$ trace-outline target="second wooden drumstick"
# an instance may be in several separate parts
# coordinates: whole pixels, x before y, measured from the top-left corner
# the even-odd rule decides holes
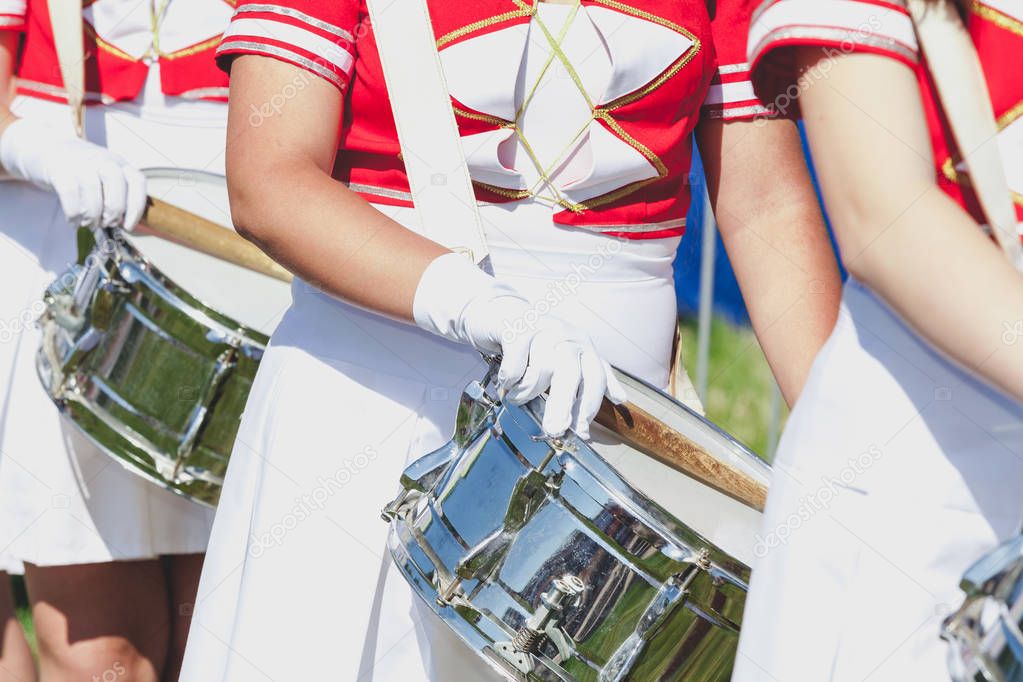
[[[233,231],[188,211],[158,199],[150,197],[148,206],[142,220],[142,225],[156,235],[173,240],[195,250],[278,280],[290,283],[292,275],[255,246]]]

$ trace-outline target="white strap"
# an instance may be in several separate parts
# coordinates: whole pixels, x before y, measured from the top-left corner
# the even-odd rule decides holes
[[[427,237],[455,251],[467,252],[474,262],[487,266],[488,250],[478,209],[435,39],[425,0],[368,0],[367,2],[415,207]]]
[[[82,5],[81,0],[48,0],[49,15],[53,33],[57,58],[76,134],[84,139],[84,108],[85,54],[84,50]]]
[[[1023,254],[1018,223],[998,145],[998,131],[985,78],[973,43],[953,3],[949,0],[909,0],[908,4],[915,26],[919,43],[925,56],[943,108],[957,146],[967,166],[971,184],[998,243],[1017,268],[1023,270]]]

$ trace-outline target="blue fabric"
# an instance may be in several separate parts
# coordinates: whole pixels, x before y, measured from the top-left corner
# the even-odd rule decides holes
[[[700,264],[703,235],[704,207],[701,198],[705,185],[702,162],[694,144],[694,157],[690,178],[693,200],[687,219],[687,228],[675,261],[675,277],[679,314],[693,317],[698,313],[700,278]],[[719,235],[716,240],[716,263],[714,281],[714,309],[716,313],[734,324],[749,324],[749,318],[734,274]],[[802,123],[799,126],[801,138],[817,196],[821,200],[820,194]],[[847,275],[843,269],[842,276],[843,282]],[[832,234],[832,244],[837,248]]]

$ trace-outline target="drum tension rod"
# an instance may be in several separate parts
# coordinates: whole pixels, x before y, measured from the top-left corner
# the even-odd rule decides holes
[[[573,575],[567,574],[553,582],[551,589],[541,595],[541,604],[515,636],[511,642],[504,641],[496,643],[495,648],[500,655],[522,673],[527,674],[533,670],[534,665],[532,655],[538,652],[545,639],[549,638],[555,645],[558,650],[560,660],[567,660],[573,653],[572,640],[560,626],[564,620],[563,615],[565,610],[576,603],[586,587],[582,580]]]

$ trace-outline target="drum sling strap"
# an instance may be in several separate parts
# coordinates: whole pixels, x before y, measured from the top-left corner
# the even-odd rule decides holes
[[[490,270],[487,246],[482,223],[463,150],[426,3],[422,0],[368,0],[367,4],[387,86],[414,205],[425,235],[453,251],[464,253],[485,270]]]
[[[987,86],[976,49],[952,1],[909,0],[908,5],[920,46],[925,56],[945,115],[960,153],[968,169],[970,183],[998,244],[1017,269],[1023,271],[1023,247],[1020,240],[1020,231],[998,145],[998,130]]]
[[[62,79],[75,132],[79,137],[84,139],[84,102],[85,58],[83,33],[84,27],[81,0],[48,0],[49,16],[52,28],[56,54]]]

